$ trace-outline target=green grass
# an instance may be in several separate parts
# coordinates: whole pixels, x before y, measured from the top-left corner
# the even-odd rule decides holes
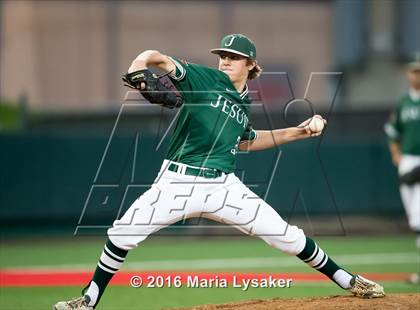
[[[174,307],[184,307],[209,303],[221,303],[252,299],[282,297],[286,298],[297,297],[348,294],[331,282],[294,282],[291,288],[252,288],[247,291],[236,288],[161,288],[144,288],[136,289],[129,286],[112,286],[108,288],[98,309],[158,309]],[[193,238],[182,239],[173,237],[164,239],[160,238],[151,238],[129,253],[127,263],[142,262],[187,260],[202,259],[241,258],[254,257],[288,259],[286,255],[268,246],[260,240],[246,237],[197,239]],[[93,270],[103,246],[103,239],[90,239],[78,237],[71,240],[57,239],[1,242],[0,263],[1,268],[10,267],[49,266],[77,264],[85,264]],[[390,236],[358,237],[315,238],[331,258],[359,254],[389,253],[389,257],[397,253],[410,253],[415,256],[414,238],[410,236],[388,237]],[[55,301],[79,295],[81,287],[37,287],[35,288],[0,288],[0,309],[49,309]],[[418,261],[400,262],[387,261],[387,254],[380,263],[366,264],[346,263],[345,267],[353,272],[414,272],[419,270]],[[262,271],[283,272],[315,272],[302,263],[287,267],[275,268],[271,266],[259,266],[255,268],[244,268],[238,267],[227,269],[219,268],[210,271],[221,271],[225,270],[256,272]],[[387,292],[420,292],[420,287],[396,281],[383,283]]]
[[[126,262],[141,261],[147,261],[197,259],[235,258],[254,257],[282,257],[287,256],[256,238],[242,237],[236,237],[228,239],[218,238],[199,239],[195,238],[172,238],[151,238],[140,244],[138,248],[130,252]],[[72,239],[47,239],[1,243],[2,251],[0,251],[0,267],[7,267],[30,266],[36,265],[43,266],[47,265],[84,263],[96,265],[96,261],[102,250],[105,239],[90,239],[82,237],[76,237]],[[328,237],[316,238],[317,243],[331,256],[345,254],[370,253],[384,253],[415,252],[414,237],[409,236],[389,237],[350,237],[342,236],[340,237]],[[302,270],[308,270],[304,264]]]

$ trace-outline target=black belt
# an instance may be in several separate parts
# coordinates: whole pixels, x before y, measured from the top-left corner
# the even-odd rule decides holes
[[[223,172],[217,169],[209,168],[199,168],[189,167],[187,166],[185,170],[185,175],[189,175],[198,176],[206,178],[216,178],[221,176]],[[181,173],[177,170],[180,168],[180,165],[174,163],[170,163],[169,167],[167,169],[174,172]]]

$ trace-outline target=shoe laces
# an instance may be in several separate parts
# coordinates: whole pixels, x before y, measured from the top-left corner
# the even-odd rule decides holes
[[[360,277],[356,277],[356,281],[357,285],[367,289],[368,288],[375,287],[375,283],[372,282],[368,280],[364,279]]]
[[[88,306],[87,305],[84,297],[79,297],[81,298],[78,298],[74,300],[68,302],[68,305],[73,308],[78,309],[74,307]]]

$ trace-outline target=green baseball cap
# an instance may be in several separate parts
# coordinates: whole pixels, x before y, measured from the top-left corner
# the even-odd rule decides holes
[[[247,36],[240,34],[231,34],[224,37],[221,41],[220,48],[216,48],[209,51],[214,54],[219,54],[224,51],[233,53],[238,54],[251,59],[256,59],[256,50],[255,45],[252,40],[250,40]]]

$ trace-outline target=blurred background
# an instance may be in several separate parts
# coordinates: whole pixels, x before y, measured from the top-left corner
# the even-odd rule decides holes
[[[176,113],[139,101],[123,107],[127,89],[122,84],[120,75],[126,72],[132,60],[143,50],[156,49],[166,54],[210,66],[217,66],[217,58],[208,51],[218,46],[221,38],[228,33],[242,33],[253,39],[257,47],[258,61],[266,73],[250,86],[255,96],[252,118],[255,129],[280,128],[308,117],[310,109],[303,103],[293,105],[285,118],[285,107],[292,99],[307,97],[316,112],[328,117],[328,127],[323,137],[257,153],[238,155],[238,174],[288,220],[301,225],[310,234],[385,233],[401,233],[409,231],[399,195],[396,171],[391,162],[383,127],[401,95],[408,89],[403,66],[420,50],[420,1],[413,0],[262,1],[4,1],[0,3],[0,225],[2,236],[57,233],[71,235],[77,226],[88,229],[77,233],[92,233],[91,227],[105,228],[152,183],[164,157],[167,144],[165,133]]]

